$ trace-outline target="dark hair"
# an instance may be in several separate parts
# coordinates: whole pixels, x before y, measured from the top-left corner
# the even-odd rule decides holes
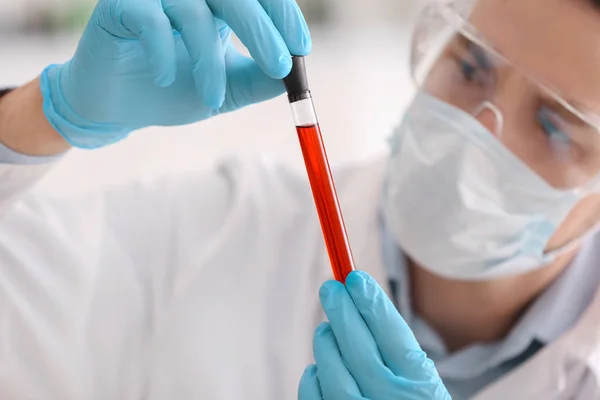
[[[10,92],[13,89],[0,89],[0,97],[2,97]]]

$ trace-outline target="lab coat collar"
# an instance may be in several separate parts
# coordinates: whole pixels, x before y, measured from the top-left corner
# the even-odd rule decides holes
[[[600,399],[600,290],[598,290],[593,301],[574,328],[554,342],[540,350],[536,355],[503,378],[485,388],[472,399],[474,400],[500,400],[516,398],[535,400]]]

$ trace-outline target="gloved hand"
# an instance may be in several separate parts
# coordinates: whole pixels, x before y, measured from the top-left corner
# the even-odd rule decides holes
[[[306,55],[311,49],[311,40],[303,15],[294,0],[99,0],[73,58],[65,64],[48,66],[40,78],[45,114],[53,127],[75,147],[92,148],[110,144],[128,135],[131,130],[154,125],[166,126],[187,124],[271,98],[285,92],[281,80],[291,69],[291,54]],[[231,28],[248,48],[253,59],[246,58],[236,51],[230,42]]]
[[[326,282],[320,289],[321,304],[330,322],[321,324],[316,330],[313,342],[313,348],[316,365],[307,366],[300,382],[298,400],[335,400],[358,399],[381,400],[449,400],[450,396],[443,384],[432,362],[421,349],[412,332],[375,280],[364,272],[353,272],[346,278],[346,287],[337,281]]]

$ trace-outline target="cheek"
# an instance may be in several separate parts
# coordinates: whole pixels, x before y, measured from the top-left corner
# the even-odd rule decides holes
[[[600,194],[594,194],[585,198],[577,204],[557,231],[552,237],[548,243],[547,250],[552,250],[560,247],[579,237],[600,221]]]

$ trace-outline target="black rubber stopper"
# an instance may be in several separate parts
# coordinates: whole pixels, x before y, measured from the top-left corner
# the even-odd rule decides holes
[[[283,79],[284,84],[288,95],[288,99],[290,103],[310,97],[310,94],[305,66],[304,57],[302,56],[292,56],[292,66],[291,71],[288,76]]]

